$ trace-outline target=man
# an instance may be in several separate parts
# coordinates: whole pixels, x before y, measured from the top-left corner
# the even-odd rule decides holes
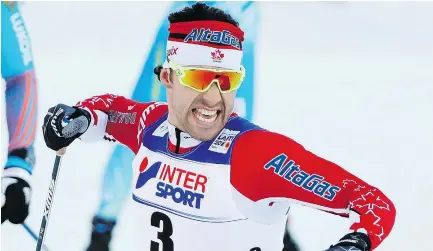
[[[1,13],[2,19],[1,30],[1,69],[2,77],[6,83],[6,113],[9,136],[8,157],[2,175],[2,200],[1,219],[2,223],[7,220],[14,224],[22,224],[29,214],[29,205],[31,197],[31,191],[30,180],[35,160],[33,147],[36,129],[37,103],[37,83],[34,70],[30,39],[17,2],[2,1],[1,6]]]
[[[108,251],[113,232],[117,224],[119,216],[126,200],[130,197],[130,190],[132,182],[132,170],[130,167],[134,157],[134,153],[130,151],[127,147],[117,144],[104,169],[100,200],[97,212],[92,219],[92,231],[89,245],[86,251]],[[260,21],[259,8],[258,4],[251,1],[221,2],[216,2],[210,1],[205,3],[212,7],[217,7],[231,15],[236,19],[243,28],[246,40],[243,44],[244,57],[242,59],[242,65],[249,69],[241,88],[237,90],[235,105],[235,111],[238,115],[251,121],[253,116],[255,73],[254,69],[255,65],[257,32]],[[139,102],[162,101],[166,101],[166,96],[159,81],[157,76],[153,73],[155,66],[163,63],[165,59],[165,52],[167,45],[167,40],[169,24],[169,20],[163,20],[158,31],[132,95],[132,99]],[[189,2],[178,1],[172,3],[167,14],[181,10],[181,9],[194,3]],[[290,249],[289,251],[295,251],[298,249]]]
[[[395,206],[382,192],[335,164],[313,154],[288,137],[263,129],[232,113],[236,92],[245,77],[245,69],[241,66],[243,33],[234,19],[224,12],[199,2],[189,7],[169,15],[170,26],[167,47],[167,59],[155,72],[166,89],[167,104],[159,102],[141,103],[119,96],[107,94],[86,99],[71,107],[63,104],[50,108],[44,120],[43,131],[47,146],[56,151],[67,146],[79,137],[82,141],[107,140],[120,142],[132,150],[136,156],[133,162],[134,182],[132,195],[136,206],[140,208],[140,243],[142,250],[182,251],[187,250],[243,250],[256,251],[281,250],[288,209],[293,202],[335,214],[353,219],[350,231],[327,250],[374,250],[389,234],[394,224],[395,216]],[[71,136],[79,123],[86,125]]]

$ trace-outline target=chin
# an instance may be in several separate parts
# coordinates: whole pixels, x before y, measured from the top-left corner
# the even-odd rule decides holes
[[[190,134],[192,137],[198,140],[203,141],[209,141],[215,138],[218,134],[222,128],[203,129],[195,128],[195,130],[191,130],[194,132],[191,134]]]

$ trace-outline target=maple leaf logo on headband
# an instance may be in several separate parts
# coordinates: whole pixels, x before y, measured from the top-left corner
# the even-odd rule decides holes
[[[224,57],[224,54],[218,49],[217,49],[213,52],[211,52],[211,56],[214,62],[221,62]]]

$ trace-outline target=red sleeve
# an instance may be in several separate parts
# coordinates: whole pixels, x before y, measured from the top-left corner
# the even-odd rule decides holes
[[[141,136],[143,129],[156,121],[167,112],[167,106],[161,102],[156,102],[140,103],[126,98],[122,96],[118,96],[110,94],[104,94],[86,99],[77,103],[77,107],[88,110],[92,116],[92,122],[84,136],[88,138],[97,139],[103,139],[111,141],[118,141],[130,148],[133,152],[137,153],[140,146],[142,138]]]
[[[235,141],[232,156],[232,185],[245,196],[254,201],[269,198],[286,198],[317,209],[347,217],[354,214],[351,230],[367,233],[372,242],[372,249],[376,248],[389,234],[394,224],[396,212],[393,203],[378,189],[368,184],[339,166],[308,151],[294,140],[279,134],[267,131],[250,131],[241,136]],[[257,189],[257,184],[260,184],[260,189]],[[249,171],[244,171],[247,166]]]

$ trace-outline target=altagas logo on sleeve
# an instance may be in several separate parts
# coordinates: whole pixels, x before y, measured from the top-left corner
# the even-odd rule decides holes
[[[330,201],[334,200],[337,194],[341,189],[340,187],[333,185],[326,181],[323,176],[314,173],[310,174],[306,172],[301,169],[300,165],[296,165],[294,160],[287,160],[288,156],[282,153],[277,156],[273,158],[268,162],[264,165],[264,169],[268,170],[273,169],[275,174],[289,182],[310,192],[318,196]]]
[[[148,167],[148,158],[145,156],[140,166],[140,171],[135,188],[141,188],[150,180],[156,178],[158,181],[156,185],[156,196],[166,199],[170,199],[177,203],[183,204],[183,205],[195,208],[200,209],[202,201],[205,198],[206,184],[208,180],[207,176],[180,168],[166,163],[156,162],[149,167]]]

